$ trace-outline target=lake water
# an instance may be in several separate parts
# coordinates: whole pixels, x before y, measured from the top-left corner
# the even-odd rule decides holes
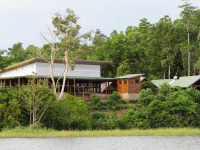
[[[54,138],[0,138],[0,150],[200,150],[200,136],[134,136],[132,137],[76,137]]]

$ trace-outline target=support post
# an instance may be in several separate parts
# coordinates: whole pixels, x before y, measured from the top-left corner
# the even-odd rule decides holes
[[[76,90],[75,85],[76,87],[75,81],[75,77],[74,79],[74,97],[76,97]]]
[[[91,81],[89,81],[89,92],[88,90],[89,94],[92,90],[91,89]]]
[[[6,80],[4,78],[4,89],[6,86]]]
[[[83,101],[84,99],[84,86],[82,84],[82,90],[83,94],[82,92],[83,96]]]
[[[60,82],[58,82],[58,93],[60,93]]]
[[[124,95],[124,82],[123,81],[125,80],[122,80],[122,98]]]
[[[106,93],[107,95],[107,80],[105,83]]]
[[[101,86],[101,82],[98,84],[100,84],[99,89],[99,93],[102,93]]]
[[[9,80],[9,87],[13,86],[11,84],[11,80]]]
[[[109,85],[110,82],[109,81],[107,82],[108,86],[107,92],[109,93],[109,89],[110,83]]]
[[[18,86],[20,89],[20,78],[18,78]]]
[[[3,88],[2,79],[1,81],[1,88]]]
[[[16,90],[16,87],[17,83],[16,85],[16,80],[14,80],[14,87]]]
[[[22,85],[24,85],[24,79],[22,79]]]
[[[67,80],[67,92],[69,92],[69,80]]]

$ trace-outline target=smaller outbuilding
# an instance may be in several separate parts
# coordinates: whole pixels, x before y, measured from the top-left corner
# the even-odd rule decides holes
[[[128,74],[128,75],[117,77],[117,89],[118,93],[120,93],[121,94],[123,99],[128,100],[133,99],[137,99],[139,98],[140,90],[140,84],[145,81],[146,81],[148,80],[144,77],[142,76],[145,74]]]
[[[196,75],[198,76],[192,76],[180,77],[176,76],[172,79],[164,79],[152,80],[151,82],[157,86],[158,88],[165,83],[173,87],[178,86],[182,87],[183,88],[195,87],[200,90],[200,75]]]

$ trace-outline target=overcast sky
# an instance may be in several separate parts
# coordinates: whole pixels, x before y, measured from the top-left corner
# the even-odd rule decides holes
[[[68,8],[73,9],[80,18],[79,24],[82,26],[81,32],[83,33],[91,30],[100,29],[104,34],[109,35],[114,30],[120,31],[124,31],[127,26],[137,26],[142,18],[146,18],[152,23],[156,22],[165,15],[169,15],[173,20],[179,18],[179,14],[181,10],[178,6],[184,3],[180,0],[0,0],[0,49],[6,49],[10,47],[15,43],[22,42],[25,49],[28,45],[32,44],[36,46],[41,46],[46,43],[40,38],[40,33],[43,33],[47,31],[47,25],[51,25],[51,19],[53,15],[57,12],[64,13],[65,9]],[[192,4],[196,6],[200,7],[200,0],[191,0]]]

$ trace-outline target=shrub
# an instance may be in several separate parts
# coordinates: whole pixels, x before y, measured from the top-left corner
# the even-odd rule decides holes
[[[138,101],[139,103],[146,106],[146,105],[150,104],[150,102],[154,100],[155,97],[152,90],[150,89],[145,89],[147,90],[142,90],[140,93]]]
[[[89,113],[88,108],[85,102],[80,98],[76,98],[69,94],[67,94],[65,99],[60,100],[55,102],[54,106],[51,109],[47,110],[47,112],[42,121],[42,122],[46,127],[60,130],[64,129],[71,130],[76,129],[78,130],[91,129],[91,122]]]
[[[132,108],[118,119],[117,121],[120,128],[123,129],[139,128],[146,129],[150,128],[150,124],[151,124],[150,120],[148,118],[149,115],[147,110],[142,107],[141,109],[137,110],[136,110],[134,106],[132,110]]]
[[[138,99],[132,99],[134,100],[129,100],[130,103],[134,104],[138,103]]]
[[[191,87],[187,89],[186,92],[188,95],[188,97],[189,95],[191,99],[195,102],[199,104],[200,104],[200,91],[193,87]]]
[[[33,129],[31,130],[36,129],[41,129],[42,128],[42,124],[38,122],[36,122],[30,125],[30,129]]]
[[[11,88],[7,88],[5,89],[1,89],[0,94],[0,129],[3,128],[13,128],[17,126],[26,125],[27,125],[28,120],[28,116],[22,112],[22,103],[19,98],[15,97],[11,94],[9,93],[16,93],[17,91]]]
[[[149,89],[148,88],[152,90],[154,92],[152,93],[157,93],[157,87],[151,82],[146,81],[144,82],[139,86],[141,86],[141,90],[145,89]]]
[[[117,104],[114,109],[117,110],[123,109],[124,108],[123,105],[119,104]]]
[[[117,119],[117,123],[120,129],[129,129],[133,128],[133,123],[130,121],[128,116],[127,115],[123,115]]]
[[[120,94],[118,92],[114,91],[109,97],[109,101],[113,101],[114,102],[119,103],[121,99],[122,99]]]
[[[96,105],[100,103],[100,96],[99,96],[95,94],[94,93],[91,97],[92,103],[94,105]]]
[[[116,121],[116,117],[112,115],[110,115],[100,112],[96,112],[92,114],[92,129],[96,130],[96,129],[100,130],[98,129],[105,130],[116,129],[118,126]]]
[[[159,90],[159,94],[165,96],[166,96],[174,91],[174,90],[171,86],[166,84],[165,82],[160,88]]]
[[[122,99],[118,102],[121,104],[127,104],[127,101],[126,101]]]

